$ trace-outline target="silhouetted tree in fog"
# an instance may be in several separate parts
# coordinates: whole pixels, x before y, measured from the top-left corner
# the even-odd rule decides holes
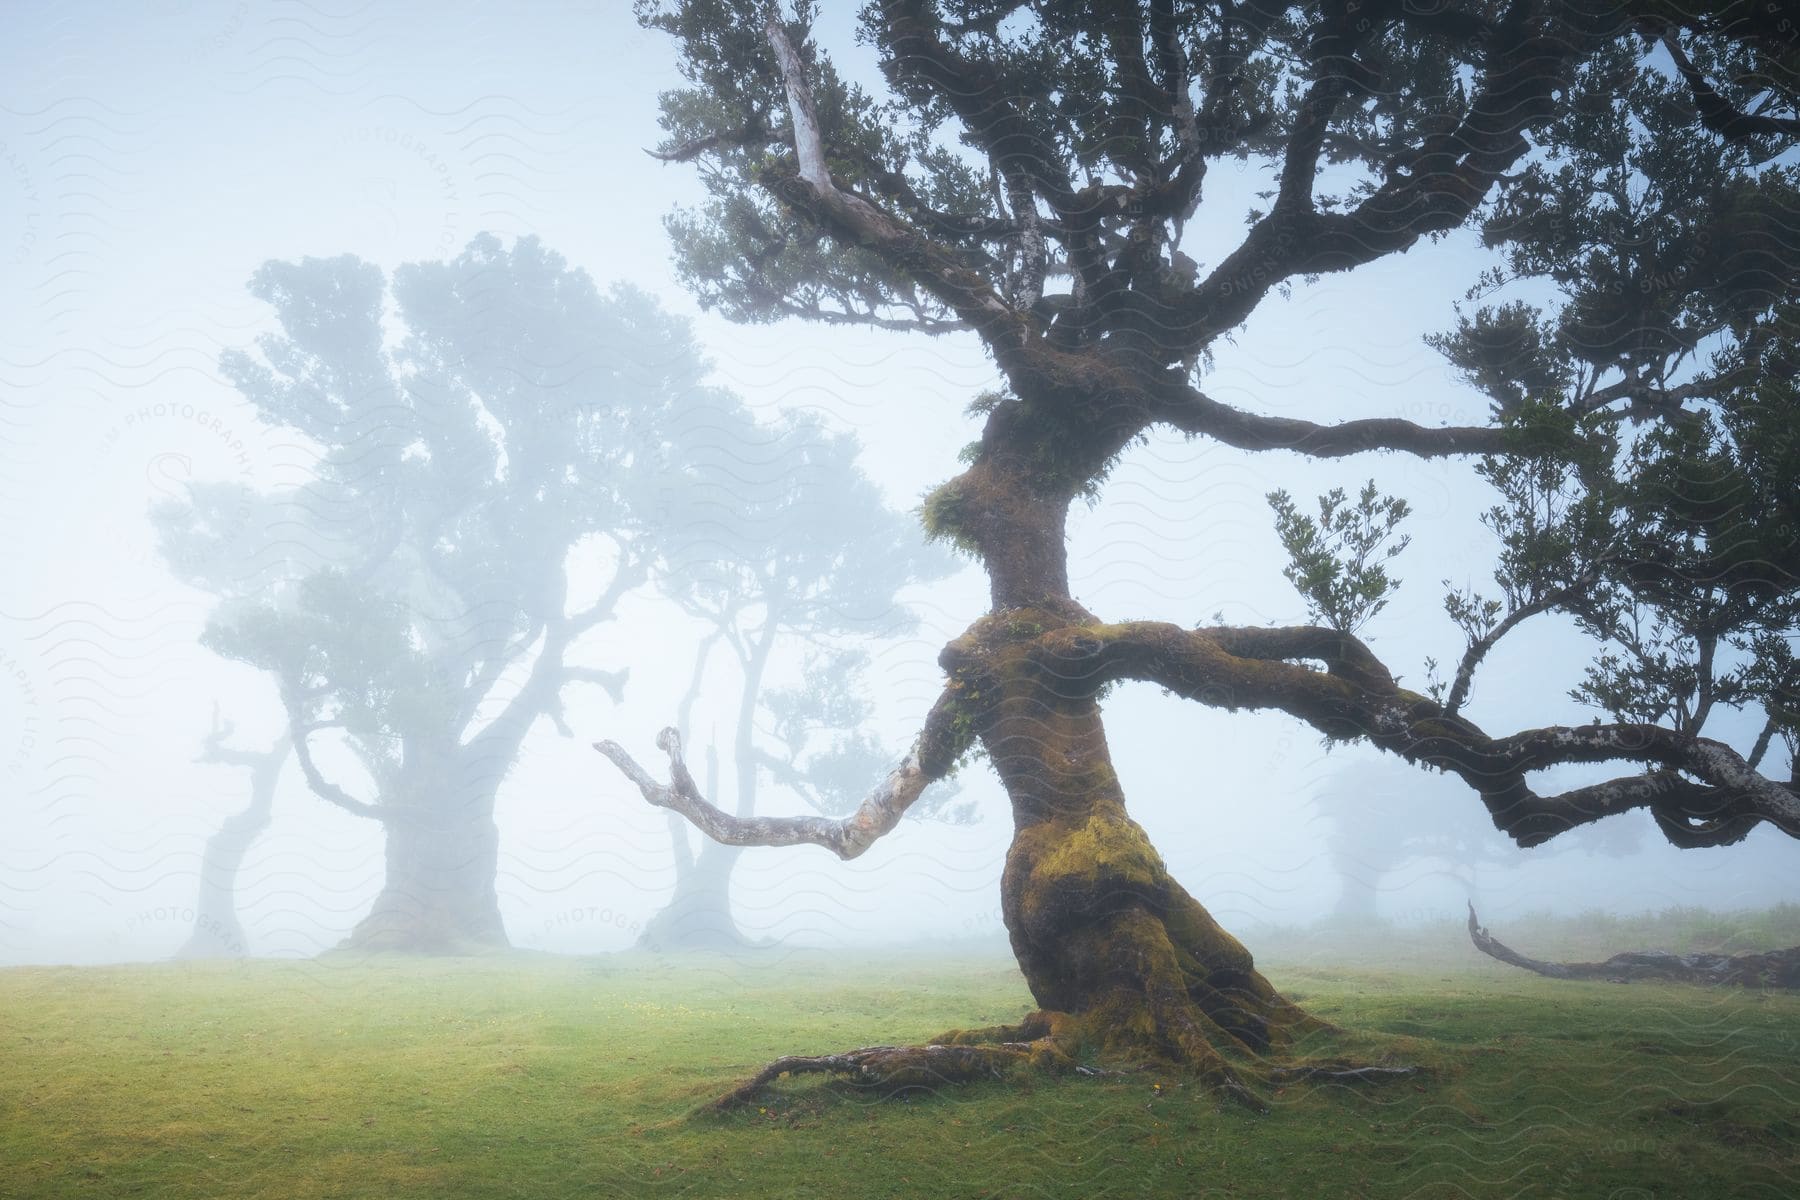
[[[236,724],[222,720],[215,702],[212,726],[197,761],[248,768],[250,800],[245,807],[226,819],[206,843],[202,857],[193,932],[176,954],[176,958],[244,957],[248,952],[247,938],[238,917],[237,875],[249,847],[271,822],[274,793],[282,768],[291,755],[291,740],[285,733],[265,750],[249,750],[228,745]]]
[[[918,624],[898,595],[908,584],[936,582],[955,566],[949,555],[924,541],[914,519],[890,510],[857,465],[858,442],[801,415],[758,426],[744,413],[715,425],[716,440],[694,449],[690,464],[697,479],[712,481],[684,497],[683,547],[673,552],[663,587],[709,625],[679,717],[683,729],[713,652],[723,647],[739,674],[732,740],[733,810],[741,817],[755,813],[759,778],[773,777],[822,811],[849,811],[869,776],[892,756],[857,726],[866,724],[872,707],[857,695],[867,655],[834,643],[847,636],[890,637],[912,632]],[[730,879],[739,850],[707,840],[697,855],[690,850],[685,822],[672,823],[678,873],[674,896],[645,927],[640,942],[650,948],[741,945],[745,940],[731,912]],[[771,687],[770,665],[783,646],[810,646],[801,686]]]
[[[532,238],[508,246],[482,235],[453,261],[402,266],[389,281],[378,268],[350,257],[265,265],[251,285],[280,323],[251,353],[227,352],[222,369],[263,419],[317,449],[316,479],[281,494],[211,484],[158,513],[170,564],[215,563],[191,581],[222,596],[203,638],[217,652],[271,672],[279,688],[298,765],[315,796],[382,825],[386,838],[386,882],[348,944],[439,953],[507,944],[496,896],[496,792],[539,717],[560,721],[563,691],[573,683],[599,684],[618,700],[624,674],[588,666],[621,597],[651,576],[659,533],[683,483],[682,451],[668,442],[674,418],[726,402],[699,382],[704,369],[683,326],[628,289],[606,293]],[[265,554],[250,563],[191,551],[247,509],[265,534]]]

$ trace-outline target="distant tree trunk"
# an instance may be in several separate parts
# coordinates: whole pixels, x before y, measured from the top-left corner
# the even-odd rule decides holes
[[[386,879],[369,912],[342,943],[343,949],[430,954],[476,954],[510,947],[497,902],[498,830],[494,817],[496,779],[476,777],[454,750],[442,748],[406,774],[411,776],[388,803],[398,811],[386,827]]]
[[[1525,957],[1500,942],[1479,924],[1475,909],[1470,904],[1468,926],[1472,942],[1479,951],[1501,961],[1550,978],[1620,982],[1649,981],[1800,990],[1800,946],[1769,952],[1731,955],[1704,953],[1680,955],[1658,950],[1623,952],[1600,962],[1551,962]]]
[[[247,956],[248,943],[237,914],[236,876],[249,847],[270,824],[275,786],[291,748],[291,740],[283,736],[266,752],[226,751],[216,747],[203,761],[227,762],[251,767],[251,800],[245,808],[225,820],[207,842],[202,860],[194,930],[175,956],[178,960]]]
[[[684,950],[722,950],[746,947],[752,944],[735,923],[729,893],[732,869],[738,854],[738,849],[709,845],[699,855],[693,866],[679,876],[673,897],[646,925],[638,945],[652,951]]]
[[[677,884],[669,903],[648,922],[639,941],[640,947],[656,951],[733,949],[755,945],[740,931],[733,914],[730,893],[731,876],[741,850],[707,841],[696,860],[677,855]],[[744,818],[755,813],[758,780],[754,740],[754,722],[763,678],[778,627],[775,615],[771,612],[747,662],[734,741],[736,772],[737,815]],[[710,746],[707,751],[707,794],[717,796],[718,755]]]
[[[1344,923],[1369,924],[1379,920],[1378,901],[1380,883],[1395,865],[1381,856],[1375,847],[1360,846],[1354,850],[1341,846],[1333,846],[1332,856],[1340,881],[1340,889],[1333,911],[1333,917]]]
[[[675,950],[723,950],[746,947],[753,944],[740,930],[733,915],[730,894],[731,875],[741,849],[707,841],[697,857],[678,853],[676,889],[667,904],[647,923],[638,941],[639,948],[659,952]],[[717,750],[709,745],[706,751],[705,786],[716,796],[719,770]],[[681,838],[685,849],[686,829],[674,825],[671,831]]]

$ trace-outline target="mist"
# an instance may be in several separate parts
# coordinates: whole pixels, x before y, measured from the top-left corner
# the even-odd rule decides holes
[[[411,264],[450,263],[486,234],[501,248],[532,238],[601,291],[622,282],[692,333],[693,381],[719,410],[741,405],[739,440],[685,443],[684,518],[642,535],[671,560],[710,561],[718,516],[748,504],[743,466],[785,421],[812,447],[853,436],[855,464],[923,564],[929,553],[913,512],[980,427],[964,407],[997,376],[967,334],[928,339],[803,325],[735,326],[699,309],[673,276],[659,218],[698,197],[690,174],[650,160],[657,92],[677,82],[668,53],[619,6],[520,13],[384,5],[356,19],[202,4],[110,10],[97,37],[76,8],[17,12],[8,71],[19,93],[54,99],[5,117],[0,248],[6,250],[4,485],[12,567],[0,589],[0,769],[9,829],[0,847],[0,961],[12,964],[153,961],[211,939],[220,955],[306,958],[344,942],[378,899],[387,871],[383,824],[327,803],[289,761],[257,800],[252,765],[218,756],[269,751],[289,726],[272,674],[201,644],[226,596],[254,596],[344,558],[371,501],[327,461],[336,448],[273,420],[220,363],[280,330],[274,308],[246,288],[265,264],[351,256],[388,278]],[[1496,832],[1464,784],[1352,746],[1329,749],[1292,719],[1198,710],[1137,684],[1106,701],[1113,746],[1134,811],[1181,880],[1231,928],[1248,931],[1344,917],[1403,924],[1456,918],[1471,899],[1489,916],[1760,907],[1796,898],[1777,835],[1760,831],[1733,848],[1677,852],[1637,813],[1528,852]],[[666,586],[680,563],[629,589],[568,657],[571,667],[624,673],[622,699],[578,686],[534,720],[494,788],[497,907],[511,945],[569,955],[631,948],[676,890],[677,857],[699,851],[588,745],[609,738],[659,769],[655,732],[675,721],[710,623]],[[1070,536],[1074,591],[1096,611],[1193,624],[1286,622],[1300,618],[1262,496],[1279,487],[1303,497],[1363,478],[1364,462],[1314,466],[1165,436],[1132,450]],[[917,818],[849,865],[809,847],[746,850],[732,869],[729,907],[749,943],[831,947],[1004,939],[996,896],[1011,823],[992,771],[978,761],[960,772],[954,812]],[[1442,325],[1462,276],[1393,262],[1293,289],[1216,356],[1208,390],[1276,414],[1315,415],[1325,382],[1343,414],[1474,420],[1483,404],[1419,338]],[[967,561],[944,556],[824,635],[783,630],[769,647],[764,685],[795,692],[837,671],[818,651],[861,654],[851,732],[898,759],[939,688],[938,649],[985,609],[986,584]],[[1495,548],[1473,519],[1492,496],[1465,466],[1384,458],[1382,484],[1413,504],[1399,596],[1365,631],[1386,658],[1413,671],[1457,649],[1437,581],[1483,578]],[[1472,710],[1504,726],[1579,721],[1577,635],[1550,622],[1508,644],[1485,670]],[[776,714],[758,708],[750,744],[736,738],[745,668],[721,655],[704,667],[685,722],[692,766],[713,752],[720,783],[740,778],[743,746],[777,747]],[[267,808],[234,873],[235,928],[223,929],[200,901],[207,841],[254,803]],[[223,505],[201,522],[205,571],[172,563],[166,511],[211,490]],[[342,739],[320,736],[320,769],[366,803],[381,787]],[[528,621],[518,661],[498,667],[488,717],[521,689],[543,643]],[[667,350],[641,342],[578,350],[594,370],[631,373]],[[536,381],[544,404],[606,405],[606,393],[574,375]],[[605,575],[606,553],[574,537],[562,562],[576,592]],[[776,465],[768,485],[829,509],[834,485]],[[757,812],[806,813],[808,798],[764,772]],[[406,333],[389,294],[377,326],[393,351]],[[608,45],[611,69],[596,74],[576,46]],[[541,368],[527,348],[494,370]],[[281,506],[298,495],[317,500],[303,520]],[[544,331],[507,325],[521,345]],[[1250,196],[1253,177],[1219,182]]]

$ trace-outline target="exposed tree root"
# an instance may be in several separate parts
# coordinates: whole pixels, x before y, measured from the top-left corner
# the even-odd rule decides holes
[[[1251,1061],[1240,1068],[1228,1063],[1209,1046],[1198,1059],[1141,1059],[1123,1069],[1080,1064],[1070,1051],[1091,1043],[1090,1021],[1069,1014],[1037,1012],[1016,1025],[948,1032],[926,1045],[867,1047],[838,1054],[781,1057],[707,1106],[713,1111],[724,1112],[748,1103],[782,1075],[836,1074],[878,1091],[883,1098],[909,1092],[936,1090],[944,1085],[1003,1078],[1020,1068],[1093,1077],[1114,1077],[1162,1066],[1194,1073],[1215,1093],[1260,1113],[1268,1111],[1268,1103],[1249,1085],[1253,1081],[1277,1086],[1298,1082],[1378,1083],[1415,1076],[1418,1068],[1378,1066],[1337,1062],[1272,1065]]]
[[[1266,1072],[1272,1081],[1280,1083],[1319,1081],[1349,1084],[1387,1082],[1419,1075],[1419,1068],[1412,1066],[1379,1066],[1342,1063],[1322,1063],[1272,1067]]]
[[[883,1096],[918,1090],[933,1090],[947,1084],[999,1078],[1018,1065],[1031,1062],[1038,1053],[1034,1045],[1015,1043],[990,1046],[928,1044],[921,1046],[872,1046],[837,1054],[810,1056],[786,1056],[776,1059],[751,1078],[713,1102],[711,1108],[724,1112],[750,1101],[762,1089],[783,1074],[796,1075],[818,1073],[846,1075],[859,1084],[881,1089]]]
[[[1706,953],[1680,955],[1658,950],[1619,953],[1602,962],[1552,962],[1529,958],[1504,945],[1480,925],[1471,903],[1468,924],[1472,942],[1478,950],[1502,962],[1551,978],[1621,982],[1646,981],[1695,983],[1710,986],[1732,986],[1800,990],[1800,946],[1771,952],[1730,955]]]

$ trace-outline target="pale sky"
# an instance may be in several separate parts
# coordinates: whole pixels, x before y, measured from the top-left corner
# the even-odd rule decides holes
[[[658,91],[678,84],[672,46],[635,26],[626,3],[344,3],[150,0],[147,4],[10,4],[0,24],[0,514],[10,545],[0,598],[0,962],[156,957],[187,936],[201,843],[246,798],[240,772],[192,762],[217,700],[248,742],[272,736],[281,720],[268,679],[199,648],[209,597],[175,584],[155,556],[146,509],[195,480],[236,480],[276,490],[304,479],[309,451],[258,423],[218,372],[218,355],[271,325],[244,282],[267,259],[355,254],[383,267],[454,255],[477,232],[536,236],[602,282],[628,280],[695,321],[719,382],[763,413],[810,409],[863,438],[865,469],[902,510],[957,469],[956,451],[977,432],[962,408],[996,376],[975,343],[782,325],[739,328],[702,313],[675,283],[661,217],[700,196],[691,168],[653,162]],[[1388,455],[1316,465],[1164,437],[1129,455],[1096,507],[1074,519],[1070,557],[1078,598],[1104,617],[1257,623],[1300,620],[1305,609],[1284,579],[1263,493],[1284,486],[1302,500],[1374,476],[1414,506],[1400,596],[1365,631],[1396,670],[1418,685],[1425,655],[1453,662],[1462,644],[1441,610],[1441,581],[1487,582],[1493,543],[1474,518],[1488,502],[1468,468]],[[633,666],[625,707],[588,697],[571,706],[572,741],[540,726],[501,795],[503,910],[516,943],[574,951],[618,949],[660,905],[673,877],[666,826],[586,746],[608,736],[654,762],[653,733],[672,719],[697,629],[648,595],[628,603],[603,665]],[[1226,716],[1132,688],[1108,702],[1109,730],[1129,801],[1182,881],[1231,926],[1310,919],[1337,894],[1314,801],[1362,751],[1323,754],[1314,735],[1285,718]],[[1227,346],[1203,386],[1220,401],[1314,418],[1399,414],[1427,424],[1479,421],[1487,408],[1419,339],[1443,326],[1479,263],[1469,241],[1452,240],[1270,300]],[[848,867],[815,848],[748,853],[737,879],[744,924],[754,933],[802,941],[998,933],[998,877],[1010,824],[992,777],[979,767],[967,779],[983,819],[966,828],[909,824]],[[1739,906],[1793,899],[1790,846],[1769,834],[1734,849],[1677,853],[1646,832],[1644,853],[1625,859],[1518,852],[1514,865],[1417,865],[1384,902],[1395,916],[1451,915],[1474,889],[1494,919],[1536,908]],[[244,921],[257,954],[306,955],[331,944],[358,919],[380,881],[380,830],[314,799],[291,772],[242,877]],[[935,651],[983,611],[985,582],[968,572],[913,599],[924,626],[916,637],[874,647],[881,733],[896,748],[908,741],[939,686]],[[1579,641],[1547,624],[1508,642],[1479,677],[1471,715],[1494,732],[1587,717],[1565,696],[1582,663]],[[1260,176],[1220,165],[1187,251],[1205,263],[1232,246]],[[728,739],[733,679],[721,673],[693,727]],[[1462,786],[1394,764],[1398,780],[1451,804],[1478,805]],[[825,30],[841,34],[853,5],[827,1]],[[867,72],[867,58],[840,38],[845,70]],[[764,812],[788,808],[778,789],[764,788]]]

